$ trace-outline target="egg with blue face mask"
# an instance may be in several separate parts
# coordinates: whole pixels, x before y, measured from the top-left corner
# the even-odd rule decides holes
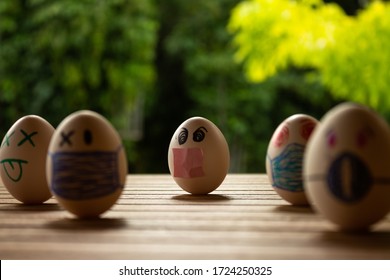
[[[228,172],[230,160],[229,148],[226,140],[220,129],[208,119],[201,117],[193,117],[183,122],[177,129],[171,139],[168,151],[168,164],[171,175],[177,184],[184,190],[192,194],[207,194],[218,188],[224,180]]]
[[[365,106],[352,103],[343,103],[330,110],[321,120],[321,124],[315,129],[306,149],[304,157],[304,184],[309,200],[316,210],[340,229],[349,231],[358,230],[366,230],[386,216],[390,209],[390,131],[387,123],[379,114]]]
[[[4,185],[12,196],[21,202],[27,204],[40,204],[52,197],[45,175],[46,167],[46,157],[50,141],[55,129],[52,125],[40,116],[32,115],[27,115],[16,121],[4,136],[0,149],[0,175]]]
[[[97,217],[112,207],[123,191],[127,173],[127,161],[125,151],[120,136],[108,120],[96,112],[85,110],[72,113],[60,123],[54,134],[49,147],[46,172],[51,191],[61,206],[78,217],[82,218]]]
[[[294,205],[309,205],[303,186],[303,178],[302,174],[303,164],[303,157],[306,146],[313,130],[319,122],[316,119],[306,114],[295,114],[284,120],[276,129],[272,136],[268,146],[266,158],[266,171],[270,182],[274,189],[281,198]]]

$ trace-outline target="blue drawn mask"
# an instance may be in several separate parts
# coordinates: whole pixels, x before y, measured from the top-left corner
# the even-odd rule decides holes
[[[52,178],[51,187],[55,194],[66,199],[78,200],[98,198],[112,193],[122,186],[119,180],[118,163],[118,151],[111,152],[101,151],[94,151],[90,152],[58,152],[52,154]]]
[[[273,186],[282,189],[294,192],[299,192],[303,191],[302,168],[303,160],[303,156],[305,147],[302,144],[293,143],[286,146],[282,153],[273,159],[270,160],[272,170],[273,182]]]

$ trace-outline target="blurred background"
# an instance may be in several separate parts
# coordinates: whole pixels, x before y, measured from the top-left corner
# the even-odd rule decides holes
[[[268,142],[279,123],[292,114],[305,113],[320,119],[326,111],[340,102],[350,100],[369,105],[389,121],[390,59],[390,7],[387,2],[363,0],[328,1],[316,0],[253,0],[249,1],[227,0],[209,1],[161,0],[0,0],[0,136],[2,137],[17,119],[27,114],[36,114],[45,118],[55,127],[69,114],[82,108],[99,112],[112,122],[123,138],[128,156],[130,173],[168,173],[167,152],[170,140],[177,127],[186,119],[193,116],[203,116],[214,122],[223,132],[229,144],[231,155],[231,172],[265,172],[264,163]]]

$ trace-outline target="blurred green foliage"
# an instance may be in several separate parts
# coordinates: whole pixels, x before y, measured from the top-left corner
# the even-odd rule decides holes
[[[313,1],[290,1],[286,7],[281,0],[267,2],[269,12],[260,19],[244,18],[262,12],[250,6],[266,1],[252,1],[241,4],[239,0],[199,1],[169,0],[110,0],[100,1],[54,0],[1,0],[0,5],[0,131],[2,135],[20,117],[27,114],[41,115],[55,126],[68,114],[78,109],[91,109],[105,115],[124,137],[129,160],[130,172],[168,172],[167,159],[168,145],[175,130],[185,119],[195,115],[206,117],[220,127],[228,141],[231,154],[231,172],[264,172],[265,153],[274,129],[287,117],[296,113],[305,113],[319,118],[336,103],[351,96],[335,93],[324,73],[338,70],[339,79],[355,79],[354,68],[348,69],[350,61],[341,69],[342,58],[325,69],[319,77],[318,70],[326,55],[318,56],[319,50],[328,48],[328,39],[336,36],[334,20],[338,18],[348,21],[341,9],[334,5],[324,5],[316,1],[316,12],[312,8]],[[250,82],[245,75],[251,62],[259,65],[253,73],[262,73],[261,83]],[[285,19],[281,21],[271,2],[282,5]],[[240,36],[239,51],[243,64],[236,62],[237,43],[231,43]],[[359,50],[344,50],[346,59]],[[319,28],[316,34],[310,36],[311,25]],[[306,47],[305,53],[295,40],[302,41]],[[310,16],[318,11],[318,23]],[[294,13],[298,13],[304,24],[300,24]],[[374,26],[384,24],[365,20]],[[245,5],[248,9],[245,13],[239,12]],[[301,39],[300,32],[309,32]]]
[[[34,114],[42,116],[56,127],[60,121],[73,111],[84,109],[94,110],[106,116],[125,138],[131,122],[129,118],[137,114],[137,106],[142,96],[151,90],[155,77],[153,64],[157,25],[154,2],[150,0],[112,0],[108,1],[76,0],[1,0],[0,5],[0,131],[2,136],[12,124],[23,115]],[[126,140],[125,145],[130,158],[135,157],[134,142]]]
[[[390,99],[388,98],[390,74],[390,48],[390,5],[376,0],[366,8],[358,12],[357,16],[352,17],[347,15],[339,6],[333,3],[325,3],[320,0],[277,0],[273,1],[263,0],[252,0],[243,2],[234,9],[229,25],[230,30],[235,33],[234,43],[239,47],[235,58],[244,63],[247,76],[251,81],[260,82],[291,66],[302,68],[312,68],[307,73],[307,79],[313,80],[318,79],[336,98],[347,99],[366,104],[384,113],[390,106]]]
[[[236,63],[234,59],[235,47],[231,44],[232,36],[226,29],[232,8],[240,2],[236,0],[198,1],[164,0],[157,3],[160,26],[156,51],[156,65],[157,77],[155,95],[148,105],[145,126],[145,137],[137,147],[139,158],[135,167],[150,172],[168,172],[167,159],[168,146],[174,131],[185,119],[195,115],[201,115],[213,121],[223,132],[230,146],[231,158],[231,172],[264,172],[265,155],[269,140],[276,126],[291,114],[304,112],[320,117],[334,102],[316,81],[304,83],[299,71],[287,71],[261,84],[255,84],[248,82],[243,74],[242,66]],[[307,94],[317,91],[320,102],[307,102]]]
[[[150,165],[144,168],[158,172],[163,167],[163,171],[168,171],[166,159],[169,142],[174,132],[181,122],[190,117],[196,115],[204,116],[218,125],[225,135],[230,146],[232,158],[231,162],[233,171],[259,171],[263,163],[262,153],[267,145],[270,127],[273,125],[264,110],[268,109],[271,102],[272,97],[262,94],[260,87],[249,83],[244,78],[242,69],[233,59],[234,49],[231,45],[231,36],[226,29],[231,9],[237,4],[238,0],[204,1],[161,1],[159,5],[159,13],[161,26],[159,39],[157,68],[160,73],[156,91],[156,98],[148,113],[146,125],[147,129],[145,140],[141,146],[141,154],[147,164],[154,163],[154,167]]]
[[[0,100],[2,120],[2,129],[4,123],[12,123],[16,118],[29,113],[41,114],[55,125],[68,114],[78,109],[88,108],[109,116],[117,126],[123,119],[120,115],[127,111],[129,105],[138,94],[149,90],[154,78],[153,62],[157,23],[155,19],[155,11],[151,1],[129,1],[125,0],[97,1],[60,0],[55,1],[41,0],[2,0],[0,4],[0,38],[1,42],[0,53]]]

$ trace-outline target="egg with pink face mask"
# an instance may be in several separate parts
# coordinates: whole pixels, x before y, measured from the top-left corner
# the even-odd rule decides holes
[[[171,175],[177,184],[184,190],[192,194],[207,194],[218,188],[224,180],[228,172],[230,160],[229,148],[226,139],[218,127],[210,121],[202,117],[193,117],[183,122],[174,133],[169,146],[168,155],[168,164]]]

